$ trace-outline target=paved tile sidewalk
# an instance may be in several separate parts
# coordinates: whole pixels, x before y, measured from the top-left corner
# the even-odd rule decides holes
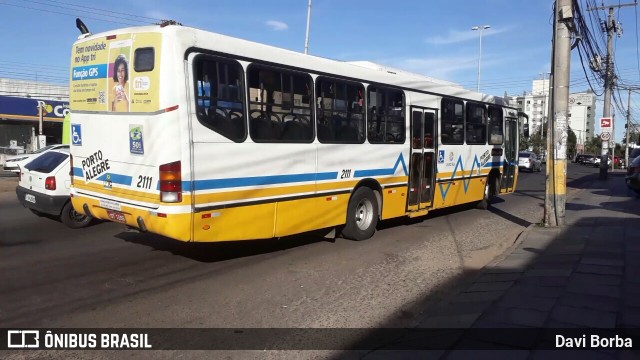
[[[426,310],[418,328],[461,328],[465,329],[500,328],[529,328],[533,331],[544,329],[571,328],[603,328],[640,327],[640,199],[625,187],[623,173],[611,173],[606,181],[595,180],[574,190],[566,205],[565,225],[560,228],[549,228],[533,225],[525,232],[518,243],[500,259],[486,266],[478,277],[468,286]],[[506,358],[556,358],[557,351],[528,351],[530,347],[540,346],[539,337],[513,344],[514,339],[508,336],[501,340],[493,336],[479,340],[477,330],[472,337],[460,335],[454,342],[456,348],[475,348],[474,342],[489,344],[491,348],[513,349],[506,353],[455,350],[413,354],[438,358]],[[587,350],[579,354],[565,352],[563,357],[588,358],[637,358],[639,353],[607,350],[593,351]],[[388,352],[384,350],[368,354],[367,358],[382,358],[388,355],[401,358],[414,358],[409,351]]]

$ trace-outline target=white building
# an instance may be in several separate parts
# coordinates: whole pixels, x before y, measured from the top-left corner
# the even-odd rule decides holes
[[[577,141],[576,149],[578,153],[583,153],[585,144],[592,138],[595,136],[595,129],[596,97],[591,91],[586,92],[569,94],[569,112],[570,116],[569,121],[569,128],[575,133]]]
[[[529,118],[529,125],[530,135],[537,134],[542,134],[544,129],[541,125],[545,125],[549,116],[549,79],[537,79],[532,81],[532,91],[521,96],[517,96],[511,97],[510,105],[527,114]],[[577,141],[577,150],[579,153],[583,152],[584,145],[590,138],[594,136],[595,130],[596,97],[591,91],[578,93],[570,94],[569,99],[569,128],[575,133]]]

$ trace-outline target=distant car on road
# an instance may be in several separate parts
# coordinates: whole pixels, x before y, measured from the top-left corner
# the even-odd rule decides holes
[[[69,145],[65,144],[52,144],[54,145],[49,145],[37,150],[32,153],[9,156],[5,161],[4,170],[13,172],[18,173],[20,168],[41,155],[50,150],[61,149],[69,149]]]
[[[595,162],[596,156],[594,155],[585,155],[582,159],[581,163],[582,165],[593,166]]]
[[[520,169],[526,169],[531,172],[536,171],[541,172],[541,163],[536,154],[532,152],[519,152],[519,163],[518,165]]]
[[[595,167],[599,167],[601,163],[601,157],[595,157],[593,161],[593,166]],[[608,161],[607,166],[611,167],[611,159],[612,158],[608,157]]]
[[[72,228],[80,228],[88,225],[92,221],[91,217],[75,212],[70,200],[70,157],[68,149],[48,150],[32,161],[20,168],[18,185],[16,191],[18,199],[22,205],[36,214],[48,214],[56,216],[66,225]]]

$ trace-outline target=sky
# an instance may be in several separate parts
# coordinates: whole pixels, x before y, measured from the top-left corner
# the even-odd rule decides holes
[[[400,1],[378,0],[313,0],[311,14],[308,54],[344,61],[369,61],[457,83],[474,91],[478,85],[478,64],[480,58],[480,88],[482,92],[497,96],[521,94],[531,90],[532,79],[542,79],[542,73],[551,71],[552,9],[554,0],[410,0]],[[64,0],[0,0],[0,78],[14,78],[68,85],[71,48],[80,33],[75,26],[75,18],[80,17],[93,34],[129,26],[150,24],[163,19],[175,20],[185,25],[304,53],[308,0],[189,0],[177,1],[155,0],[122,0],[117,2]],[[638,57],[638,7],[624,7],[616,11],[616,17],[624,31],[615,41],[615,62],[618,74],[626,83],[640,85],[640,61]],[[576,49],[571,52],[570,92],[586,91],[589,87]],[[624,130],[625,113],[615,109],[615,138],[620,139]],[[633,94],[630,113],[637,124],[640,120],[640,95]],[[636,1],[594,0],[599,5],[614,5]],[[596,37],[604,44],[604,33],[592,28]],[[588,14],[586,0],[579,0],[583,14]],[[628,94],[624,90],[619,97],[626,108]],[[602,116],[603,105],[600,96],[596,116]],[[472,31],[472,27],[486,25],[491,28],[481,31]],[[607,18],[604,10],[597,10],[601,19]],[[602,93],[602,86],[593,88],[598,95]]]

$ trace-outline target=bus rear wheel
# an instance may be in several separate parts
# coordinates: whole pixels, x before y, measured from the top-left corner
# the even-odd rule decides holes
[[[346,223],[342,231],[342,236],[349,239],[356,240],[364,240],[373,236],[378,222],[378,204],[374,191],[367,187],[359,187],[353,194],[348,204]]]

